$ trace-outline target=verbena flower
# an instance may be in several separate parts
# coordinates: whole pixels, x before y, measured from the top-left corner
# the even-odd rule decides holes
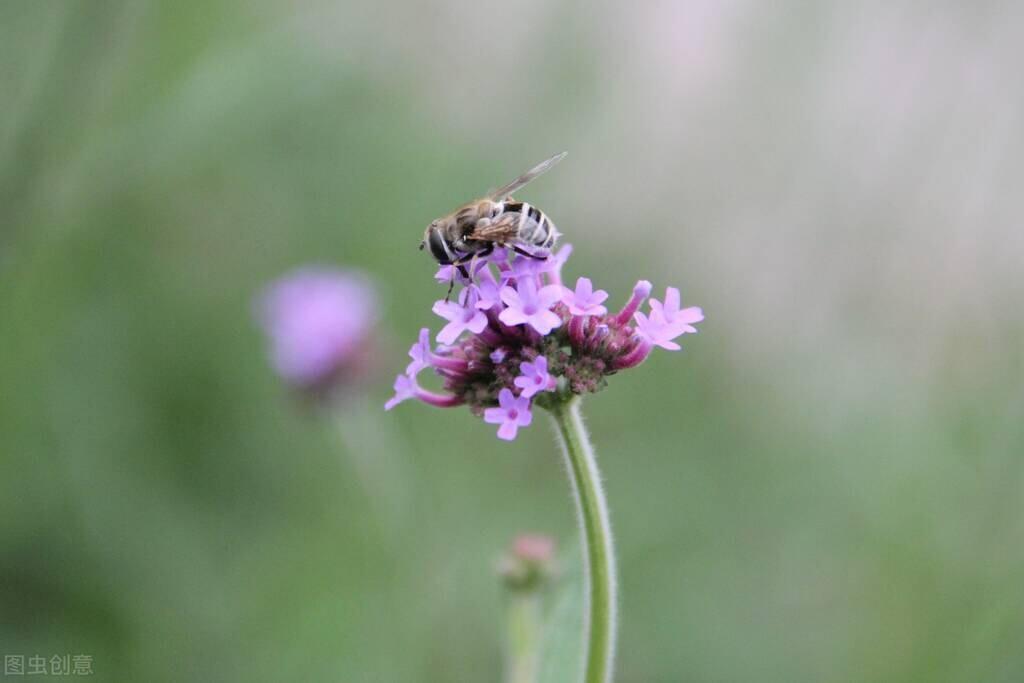
[[[577,281],[575,290],[565,289],[563,300],[572,315],[576,316],[589,315],[603,315],[607,313],[606,307],[601,305],[608,297],[607,292],[600,290],[594,291],[591,279],[581,277]]]
[[[440,300],[432,308],[446,323],[436,338],[441,345],[432,349],[426,329],[410,350],[411,363],[395,382],[395,395],[386,403],[388,409],[411,397],[439,407],[466,404],[473,413],[498,426],[498,437],[513,440],[521,427],[530,425],[533,405],[546,406],[574,395],[596,392],[606,385],[608,376],[643,363],[655,346],[678,351],[677,337],[698,331],[694,325],[704,319],[700,307],[681,308],[678,289],[667,288],[664,301],[650,299],[648,313],[639,310],[653,289],[649,281],[639,280],[624,307],[610,314],[604,304],[609,294],[595,287],[589,278],[579,278],[572,290],[562,285],[561,270],[572,251],[568,244],[546,259],[527,258],[498,248],[490,257],[477,259],[471,279],[456,277],[462,288],[456,302]],[[441,379],[443,393],[431,392],[419,387],[417,376],[428,367]]]
[[[543,356],[537,356],[534,362],[523,362],[520,366],[521,375],[514,380],[514,385],[520,389],[522,397],[529,398],[542,391],[553,391],[556,387],[556,380],[547,372],[547,359]]]
[[[452,344],[465,331],[480,333],[487,326],[487,319],[485,314],[477,308],[479,294],[475,285],[463,289],[460,294],[458,303],[447,301],[436,301],[432,311],[450,322],[437,334],[437,341],[446,344]]]
[[[275,370],[287,383],[300,390],[319,392],[335,389],[362,378],[369,366],[369,350],[375,345],[377,300],[375,288],[367,277],[354,271],[312,266],[295,270],[270,283],[256,300],[256,315],[269,339],[271,361]],[[414,373],[419,370],[410,366]]]
[[[496,435],[500,438],[506,440],[513,440],[520,426],[528,426],[532,421],[532,415],[529,398],[523,396],[517,397],[508,389],[501,389],[498,398],[499,406],[484,409],[484,419],[487,423],[500,425]]]

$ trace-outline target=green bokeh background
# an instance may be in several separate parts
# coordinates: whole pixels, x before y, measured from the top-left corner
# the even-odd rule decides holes
[[[571,567],[574,515],[551,431],[542,419],[509,445],[465,411],[405,405],[390,414],[378,411],[419,327],[437,325],[429,306],[442,292],[416,243],[426,222],[562,148],[570,157],[523,196],[546,209],[576,248],[568,276],[589,275],[621,302],[638,277],[682,288],[685,303],[703,305],[708,319],[680,354],[659,353],[586,402],[617,531],[622,594],[619,681],[1018,681],[1024,678],[1024,377],[1021,182],[1024,177],[1024,10],[1011,3],[714,3],[446,2],[426,4],[9,0],[0,7],[0,644],[3,654],[89,653],[104,681],[499,681],[503,598],[493,564],[514,534],[527,529],[556,535]],[[269,279],[308,261],[362,269],[377,279],[382,299],[378,376],[332,416],[298,405],[267,368],[264,341],[251,318],[253,296]]]

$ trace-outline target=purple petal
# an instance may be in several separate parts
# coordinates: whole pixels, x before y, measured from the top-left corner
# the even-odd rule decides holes
[[[487,317],[482,311],[476,311],[465,326],[468,329],[475,334],[480,334],[487,325]]]
[[[393,385],[395,395],[385,403],[385,410],[391,410],[400,403],[414,397],[417,386],[415,380],[406,375],[398,375]]]
[[[536,300],[538,305],[543,308],[548,309],[561,300],[563,289],[560,285],[548,285],[537,291]]]
[[[704,321],[704,316],[701,307],[689,307],[684,309],[683,309],[677,314],[676,319],[681,322],[688,323],[694,323]]]
[[[515,422],[508,421],[503,423],[499,428],[497,432],[498,438],[508,441],[514,440],[517,434],[518,426]]]
[[[527,322],[530,318],[523,313],[520,308],[510,306],[499,314],[499,320],[509,326],[513,326]]]
[[[433,303],[432,311],[439,316],[450,321],[455,319],[460,315],[463,308],[454,302],[440,300]]]
[[[500,407],[506,411],[516,408],[515,398],[511,390],[507,388],[503,388],[499,393],[498,399]]]
[[[445,325],[439,333],[436,338],[439,343],[450,344],[455,342],[462,332],[466,329],[466,325],[460,321],[453,321]]]
[[[506,421],[506,413],[505,409],[492,407],[484,410],[484,421],[490,424],[500,424]]]
[[[501,288],[500,295],[501,300],[509,307],[520,309],[522,308],[522,301],[519,292],[511,286],[506,285]]]
[[[536,331],[542,335],[546,335],[556,328],[561,325],[561,318],[556,314],[547,310],[542,310],[529,317],[528,322]]]

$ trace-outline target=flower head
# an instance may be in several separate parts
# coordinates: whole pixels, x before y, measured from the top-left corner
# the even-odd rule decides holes
[[[696,330],[694,324],[704,318],[699,308],[680,308],[678,290],[668,287],[664,301],[651,300],[649,314],[639,310],[653,288],[647,280],[638,281],[623,308],[611,314],[605,306],[608,293],[595,288],[590,279],[581,276],[571,290],[561,284],[561,270],[572,249],[567,244],[547,258],[532,258],[505,251],[478,259],[471,280],[464,282],[457,302],[437,301],[433,310],[448,322],[436,337],[444,346],[431,351],[429,333],[424,330],[408,354],[413,360],[395,383],[395,395],[388,403],[389,408],[410,397],[435,406],[465,405],[488,423],[499,425],[498,438],[513,440],[521,427],[530,425],[533,406],[549,407],[572,396],[598,391],[606,385],[610,374],[641,364],[655,347],[677,350],[676,337]],[[425,390],[416,382],[417,373],[429,368],[441,380],[442,394]]]
[[[319,267],[304,267],[291,272],[269,284],[257,299],[257,316],[270,341],[270,354],[273,367],[284,380],[300,389],[323,390],[357,378],[366,370],[376,325],[376,292],[369,279],[358,272]]]
[[[497,435],[500,439],[509,440],[514,439],[520,426],[528,426],[532,420],[532,415],[528,398],[521,396],[516,398],[509,389],[502,389],[498,397],[499,407],[487,408],[484,412],[484,419],[488,424],[500,424]]]

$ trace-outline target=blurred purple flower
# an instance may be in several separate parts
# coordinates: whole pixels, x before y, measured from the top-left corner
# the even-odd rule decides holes
[[[258,319],[270,340],[270,354],[273,367],[285,381],[302,389],[319,389],[328,388],[340,381],[357,377],[366,371],[376,323],[377,298],[375,290],[369,279],[359,272],[312,266],[297,269],[270,283],[259,296],[256,306]]]

